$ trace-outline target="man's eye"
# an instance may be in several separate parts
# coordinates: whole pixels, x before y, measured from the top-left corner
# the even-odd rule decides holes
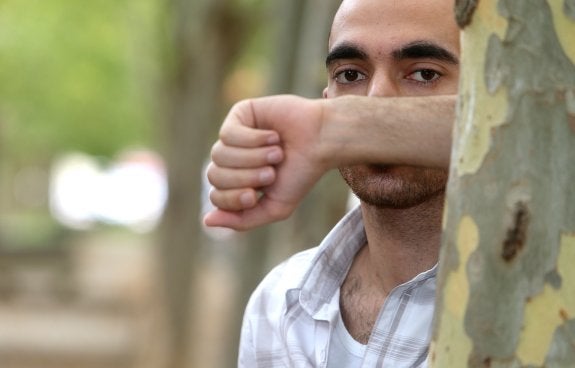
[[[362,73],[358,71],[349,69],[340,72],[336,74],[335,79],[337,82],[343,84],[347,84],[357,82],[366,79],[366,76]]]
[[[416,71],[408,76],[408,78],[417,82],[426,83],[434,82],[442,76],[441,74],[433,70],[429,69],[424,69]]]

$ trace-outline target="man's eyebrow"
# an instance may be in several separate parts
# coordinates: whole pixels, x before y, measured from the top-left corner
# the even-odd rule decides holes
[[[452,64],[459,64],[458,57],[446,49],[434,43],[427,41],[416,41],[406,45],[392,53],[395,60],[416,59],[434,59],[446,62]]]
[[[364,60],[368,59],[367,53],[362,50],[358,47],[353,45],[347,44],[342,44],[337,46],[330,50],[326,58],[326,67],[328,67],[337,60],[346,59],[355,59]]]

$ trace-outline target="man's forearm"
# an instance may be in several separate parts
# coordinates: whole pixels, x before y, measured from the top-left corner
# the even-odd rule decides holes
[[[448,168],[449,163],[456,96],[387,98],[347,96],[333,99],[311,100],[295,96],[274,96],[241,102],[228,114],[220,132],[221,141],[215,144],[212,153],[213,162],[208,169],[208,176],[214,188],[209,196],[218,209],[206,215],[205,223],[210,226],[225,226],[237,229],[247,229],[288,217],[319,178],[328,170],[339,166],[372,163]],[[271,161],[274,152],[280,155]],[[262,177],[266,171],[271,175]]]
[[[329,167],[365,163],[400,164],[419,166],[447,168],[449,164],[453,123],[455,119],[456,96],[443,96],[385,98],[349,96],[325,100],[322,118],[322,126],[319,142],[321,154],[328,162]]]

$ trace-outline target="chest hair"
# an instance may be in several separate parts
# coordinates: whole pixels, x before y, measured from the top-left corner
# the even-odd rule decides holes
[[[367,288],[360,276],[353,276],[349,275],[341,286],[340,297],[340,309],[342,318],[346,328],[351,336],[357,341],[363,344],[367,344],[372,331],[382,306],[385,300],[385,296],[380,293],[374,293],[372,289]]]

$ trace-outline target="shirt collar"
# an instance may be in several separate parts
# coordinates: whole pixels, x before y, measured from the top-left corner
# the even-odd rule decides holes
[[[299,303],[307,313],[320,319],[325,319],[328,305],[338,290],[348,271],[356,254],[366,242],[366,237],[359,205],[347,214],[342,219],[322,241],[307,273],[302,280],[299,296]]]
[[[286,292],[286,301],[288,306],[300,305],[309,315],[321,320],[328,320],[333,312],[329,307],[331,301],[337,293],[349,270],[356,254],[365,244],[367,240],[362,219],[361,208],[358,206],[345,215],[319,245],[318,250],[299,286]],[[437,264],[432,268],[421,273],[409,281],[396,288],[403,288],[410,287],[416,283],[435,277],[437,272]]]

